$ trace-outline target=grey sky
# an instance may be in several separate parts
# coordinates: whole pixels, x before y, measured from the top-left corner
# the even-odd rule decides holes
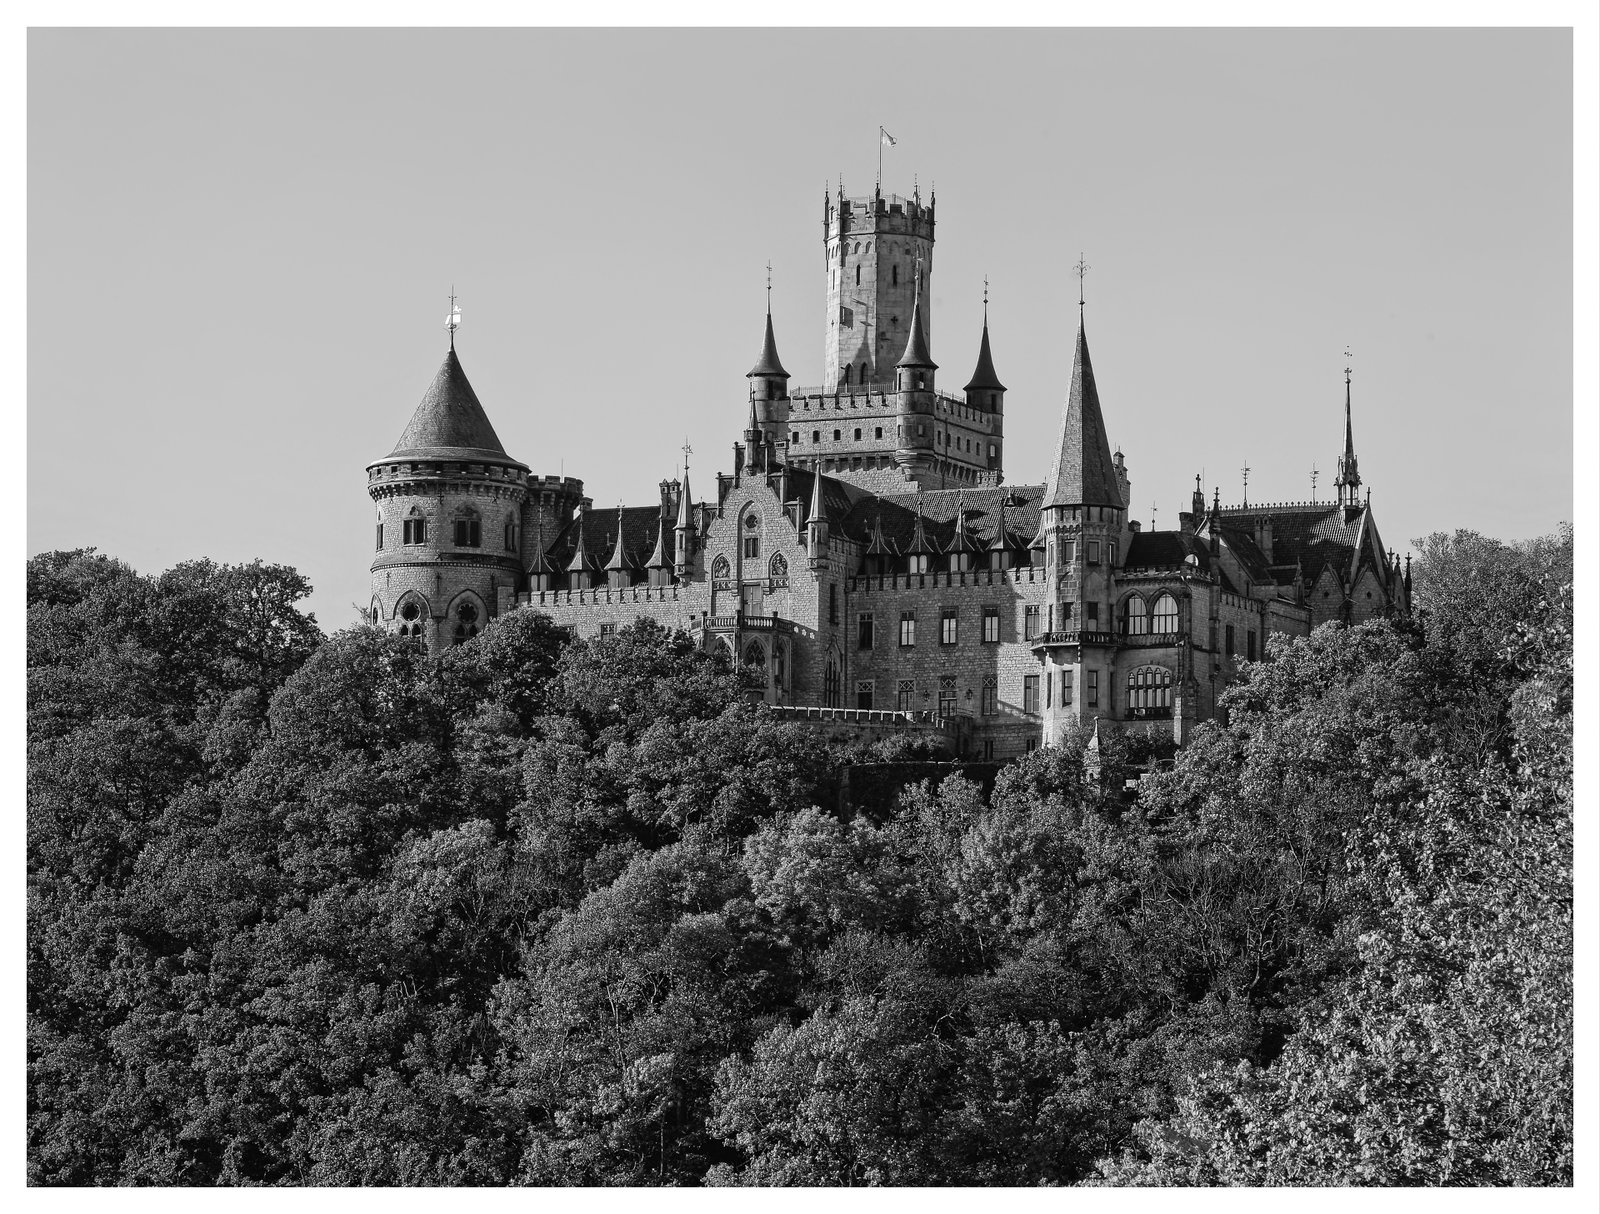
[[[986,273],[996,369],[1007,384],[1007,480],[1041,481],[1070,371],[1079,250],[1089,261],[1087,327],[1108,430],[1127,455],[1136,515],[1172,527],[1201,469],[1235,503],[1247,461],[1253,502],[1308,498],[1313,463],[1329,497],[1342,429],[1344,347],[1353,350],[1356,451],[1388,545],[1455,526],[1525,538],[1572,517],[1572,99],[1570,35],[1559,30],[1203,31],[41,31],[29,37],[28,551],[93,544],[152,573],[186,557],[290,562],[312,577],[319,621],[340,628],[366,600],[372,526],[363,466],[391,449],[444,353],[446,296],[454,282],[464,311],[459,354],[507,449],[538,472],[580,475],[597,504],[650,501],[689,437],[697,495],[708,495],[746,418],[744,374],[759,353],[766,261],[771,258],[778,348],[796,383],[819,381],[823,341],[822,191],[842,173],[847,193],[871,190],[879,122],[900,140],[884,153],[885,190],[938,187],[932,342],[943,387],[959,388],[973,369]]]

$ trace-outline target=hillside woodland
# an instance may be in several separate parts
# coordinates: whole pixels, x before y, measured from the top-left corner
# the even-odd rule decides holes
[[[28,562],[28,1164],[35,1185],[1564,1185],[1572,1179],[1572,534],[1511,546],[1463,531],[1420,542],[1415,617],[1276,640],[1226,695],[1226,723],[1203,726],[1177,758],[1126,789],[1142,758],[1112,740],[1086,768],[1081,739],[1005,766],[990,789],[960,772],[906,787],[891,810],[842,811],[837,788],[846,765],[932,757],[779,721],[748,698],[741,674],[650,623],[577,642],[535,612],[515,611],[436,661],[414,642],[364,627],[326,635],[297,608],[310,586],[289,567],[191,562],[151,577],[92,550],[43,554]]]

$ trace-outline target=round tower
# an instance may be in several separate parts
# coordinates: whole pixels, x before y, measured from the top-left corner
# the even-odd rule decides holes
[[[870,198],[848,199],[841,190],[825,200],[824,239],[829,275],[823,387],[828,390],[859,383],[887,383],[894,379],[894,362],[906,345],[918,286],[926,296],[931,271],[934,236],[934,199],[923,205],[919,193],[908,199],[875,191]],[[924,340],[932,337],[925,327]]]
[[[370,622],[425,640],[433,651],[474,637],[500,611],[509,607],[524,576],[523,547],[529,468],[506,453],[462,369],[452,346],[391,454],[368,465],[369,493],[377,508],[376,551],[371,567]]]

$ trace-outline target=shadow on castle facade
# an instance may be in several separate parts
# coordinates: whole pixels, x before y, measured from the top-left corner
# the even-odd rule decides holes
[[[933,255],[934,203],[877,194],[868,199],[828,198],[824,211],[829,307],[822,388],[793,388],[779,358],[769,309],[760,359],[749,373],[748,422],[712,497],[694,500],[687,472],[648,505],[595,510],[579,479],[539,475],[505,452],[452,347],[393,451],[367,468],[377,515],[369,620],[440,648],[469,639],[493,617],[512,610],[535,609],[589,637],[649,616],[762,671],[766,700],[786,713],[850,723],[864,730],[913,730],[942,735],[956,753],[997,760],[1052,743],[1067,726],[1090,723],[1184,740],[1195,724],[1213,716],[1219,692],[1275,631],[1297,636],[1330,619],[1350,623],[1407,611],[1410,577],[1384,549],[1356,467],[1346,375],[1345,438],[1333,501],[1225,507],[1196,488],[1177,530],[1147,531],[1130,514],[1131,493],[1123,453],[1110,451],[1082,320],[1056,446],[1044,485],[1005,485],[1003,475],[1004,388],[995,371],[985,316],[974,374],[958,395],[938,388],[925,302]]]

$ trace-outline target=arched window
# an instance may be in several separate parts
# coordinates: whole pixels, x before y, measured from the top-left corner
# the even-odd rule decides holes
[[[476,512],[468,511],[453,520],[453,539],[455,547],[481,547],[481,533],[480,520]]]
[[[864,360],[860,370],[860,382],[865,385],[868,381],[868,363]]]
[[[1170,712],[1171,704],[1172,672],[1164,667],[1148,666],[1131,670],[1128,678],[1127,707],[1132,715],[1153,715],[1164,710]]]
[[[745,649],[743,658],[744,664],[762,667],[766,665],[765,651],[759,641],[751,641]]]
[[[727,579],[730,575],[730,566],[725,556],[718,555],[713,562],[712,567],[712,577],[715,579]]]
[[[479,612],[476,604],[470,601],[463,601],[456,607],[452,643],[458,645],[476,636],[479,630]]]
[[[769,563],[769,577],[774,580],[786,579],[789,571],[787,561],[782,553],[775,553]]]
[[[848,385],[852,382],[851,378],[852,374],[852,365],[846,364],[842,372],[841,381],[843,385]]]
[[[1170,634],[1178,632],[1179,628],[1178,608],[1176,600],[1169,594],[1163,593],[1156,601],[1153,609],[1150,630],[1154,634]]]
[[[1144,601],[1141,596],[1134,594],[1124,604],[1124,615],[1123,632],[1127,635],[1135,636],[1148,634],[1149,622]]]

